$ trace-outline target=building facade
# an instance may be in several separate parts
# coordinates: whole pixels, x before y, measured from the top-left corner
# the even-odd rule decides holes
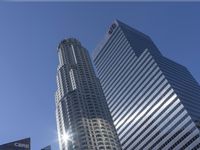
[[[49,145],[45,147],[40,150],[51,150],[51,146]]]
[[[0,145],[0,150],[30,150],[31,148],[30,140],[31,142],[30,138],[25,138],[27,139],[23,139],[16,141]]]
[[[57,70],[57,90],[55,95],[56,103],[56,112],[58,132],[58,136],[59,140],[60,150],[121,150],[119,142],[108,107],[106,103],[105,97],[101,88],[99,80],[96,76],[87,50],[83,47],[79,41],[73,38],[63,40],[59,45],[58,48],[59,64]]]
[[[111,26],[106,34],[105,38],[98,47],[94,50],[93,58],[97,71],[98,76],[104,92],[121,144],[123,150],[141,150],[146,149],[165,150],[163,149],[172,150],[184,149],[193,150],[200,149],[200,132],[199,128],[200,114],[200,86],[185,67],[163,56],[153,42],[150,37],[140,32],[117,20],[111,25]]]

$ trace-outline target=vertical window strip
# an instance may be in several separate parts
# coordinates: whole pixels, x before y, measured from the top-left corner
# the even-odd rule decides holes
[[[74,48],[72,44],[71,47],[73,54],[76,65],[77,63],[77,61]]]
[[[76,85],[75,79],[73,71],[73,69],[70,69],[69,75],[70,73],[70,78],[72,86],[72,89],[75,90],[77,88]]]
[[[62,56],[63,58],[62,54],[61,49],[58,50],[58,54],[60,65],[60,66],[64,65],[63,59]]]

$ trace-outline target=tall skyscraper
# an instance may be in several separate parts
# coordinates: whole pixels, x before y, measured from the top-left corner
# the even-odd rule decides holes
[[[106,98],[123,150],[145,150],[149,149],[162,150],[181,150],[185,149],[192,150],[200,149],[200,132],[199,128],[200,114],[200,86],[185,67],[163,56],[159,51],[152,41],[150,37],[140,32],[117,20],[110,27],[103,42],[95,49],[93,58],[102,87]]]
[[[101,88],[99,80],[96,76],[87,50],[83,47],[79,41],[73,38],[63,40],[59,45],[58,48],[59,64],[57,70],[57,86],[58,88],[55,95],[56,99],[56,110],[58,133],[60,148],[62,150],[121,150],[119,142],[108,107],[106,102],[105,97]]]

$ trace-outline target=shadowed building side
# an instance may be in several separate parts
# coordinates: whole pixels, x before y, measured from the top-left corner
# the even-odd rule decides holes
[[[49,145],[45,147],[40,150],[51,150],[51,146]]]

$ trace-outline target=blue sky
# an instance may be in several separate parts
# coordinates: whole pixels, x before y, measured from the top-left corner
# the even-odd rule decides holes
[[[200,3],[178,3],[174,2],[170,3],[159,3],[153,2],[149,3],[129,2],[86,3],[76,2],[74,3],[70,2],[60,3],[54,2],[50,3],[36,2],[25,3],[21,2],[5,2],[0,4],[0,67],[1,71],[0,76],[0,144],[12,141],[26,137],[31,137],[32,143],[32,150],[37,150],[51,143],[53,150],[58,150],[55,116],[55,112],[54,93],[56,89],[56,70],[58,61],[56,49],[60,41],[66,37],[75,37],[79,39],[83,45],[91,52],[103,38],[109,26],[114,19],[118,19],[143,32],[149,35],[160,50],[164,55],[187,67],[198,82],[200,82],[200,71],[199,67],[200,63],[200,37],[199,39],[200,31]]]

